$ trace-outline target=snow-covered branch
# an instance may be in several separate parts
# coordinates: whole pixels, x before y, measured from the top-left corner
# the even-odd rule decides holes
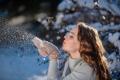
[[[104,26],[97,31],[110,31],[108,30],[116,31],[120,31],[120,25],[115,25],[117,26],[111,26],[113,27],[108,26]]]
[[[120,24],[118,25],[111,24],[105,25],[100,24],[102,23],[95,23],[93,24],[89,24],[92,26],[96,28],[99,32],[112,31],[120,31]]]

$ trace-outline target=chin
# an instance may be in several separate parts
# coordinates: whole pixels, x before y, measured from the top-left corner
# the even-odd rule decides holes
[[[70,51],[68,49],[63,46],[62,47],[62,48],[64,51],[68,53]]]

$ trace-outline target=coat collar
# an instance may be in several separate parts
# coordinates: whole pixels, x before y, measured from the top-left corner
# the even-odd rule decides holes
[[[73,70],[80,62],[81,64],[82,59],[81,58],[79,59],[73,59],[69,57],[68,57],[66,62],[64,66],[62,77],[64,77],[70,73],[72,69]],[[74,67],[74,68],[73,69],[73,67]]]

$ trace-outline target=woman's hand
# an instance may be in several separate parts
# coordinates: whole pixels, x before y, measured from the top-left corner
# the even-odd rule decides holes
[[[36,38],[32,38],[34,39],[32,40],[34,44],[38,49],[39,54],[44,57],[49,56],[50,59],[57,59],[58,57],[59,50],[58,49],[55,45],[47,41],[44,41],[38,38],[39,37],[34,37]]]
[[[58,57],[59,50],[58,49],[55,45],[47,41],[43,41],[44,47],[49,57],[49,59],[57,59]],[[43,50],[44,50],[44,49],[43,48]]]
[[[42,40],[40,38],[36,37],[35,36],[32,40],[32,41],[37,49],[38,49],[39,54],[44,57],[48,56],[47,50],[46,50]]]
[[[42,47],[44,48],[38,48],[38,53],[43,57],[44,57],[48,56],[48,52],[47,52],[46,48]]]

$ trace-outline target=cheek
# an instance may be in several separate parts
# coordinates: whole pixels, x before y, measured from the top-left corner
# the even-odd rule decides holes
[[[73,50],[78,51],[80,46],[79,47],[80,44],[76,42],[74,42],[72,46]]]
[[[79,48],[79,43],[72,41],[67,41],[64,45],[63,43],[63,48],[64,50],[69,52],[73,51],[77,51]]]

